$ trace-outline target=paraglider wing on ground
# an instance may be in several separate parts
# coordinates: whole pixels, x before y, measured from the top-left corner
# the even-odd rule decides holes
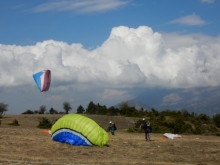
[[[108,142],[108,136],[107,132],[96,123],[96,122],[89,118],[82,115],[76,114],[67,114],[61,118],[53,125],[51,130],[52,138],[55,142],[56,141],[63,143],[68,143],[72,145],[83,146],[92,146],[94,145],[99,146],[103,146],[107,144]]]
[[[165,137],[170,139],[181,138],[182,136],[177,134],[165,133],[164,135]]]

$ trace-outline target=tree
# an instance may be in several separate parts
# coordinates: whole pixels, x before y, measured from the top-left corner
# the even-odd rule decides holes
[[[119,111],[119,109],[118,109],[113,106],[112,106],[108,108],[108,112],[107,115],[114,116],[114,115],[118,115]]]
[[[34,110],[34,114],[39,114],[39,110]]]
[[[8,111],[7,106],[8,108],[8,104],[2,103],[0,103],[0,117],[4,112]]]
[[[153,115],[155,116],[159,116],[159,112],[153,108],[151,110]]]
[[[181,112],[183,117],[187,119],[189,116],[190,118],[190,114],[187,109],[182,109]]]
[[[43,105],[39,107],[39,114],[44,114],[47,110],[46,111],[46,106]]]
[[[124,108],[128,108],[129,107],[128,102],[122,102],[118,104],[120,110]]]
[[[122,102],[119,104],[120,114],[126,116],[130,117],[134,116],[132,117],[136,116],[134,117],[141,116],[138,110],[134,109],[136,108],[134,107],[129,106],[128,102]]]
[[[52,108],[49,110],[50,115],[51,114],[58,114],[58,111]]]
[[[69,102],[64,102],[63,105],[63,109],[64,109],[66,114],[70,113],[68,112],[73,108],[71,107]]]
[[[86,110],[86,113],[91,114],[96,114],[97,107],[91,100]]]
[[[80,105],[77,109],[77,113],[80,114],[84,113],[85,112],[85,108],[84,110],[83,106]]]
[[[209,116],[205,114],[201,113],[203,114],[201,114],[197,117],[204,123],[208,124],[210,121],[211,120]]]
[[[220,128],[220,114],[217,114],[213,116],[213,121],[216,127]]]
[[[145,110],[142,106],[138,111],[139,111],[140,115],[145,116],[148,112],[149,111]]]
[[[103,106],[98,103],[97,107],[97,111],[96,114],[102,115],[106,115],[108,110],[106,106],[105,105]]]

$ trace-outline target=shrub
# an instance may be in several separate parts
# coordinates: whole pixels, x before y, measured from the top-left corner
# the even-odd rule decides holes
[[[45,117],[42,117],[41,119],[40,117],[39,124],[37,127],[43,129],[50,129],[52,127],[52,123],[49,121],[50,120]]]
[[[194,134],[202,134],[202,130],[201,125],[195,125],[195,129],[193,131]]]
[[[15,119],[14,118],[13,122],[8,124],[8,125],[15,126],[21,126],[17,123],[19,122]]]
[[[185,122],[180,118],[176,118],[174,122],[174,126],[173,133],[180,133],[182,128],[185,124]]]
[[[184,124],[181,128],[180,133],[189,133],[189,134],[193,132],[192,126],[189,124]]]
[[[215,114],[217,115],[213,116],[213,121],[216,127],[220,128],[220,114]]]
[[[33,114],[35,113],[31,110],[28,110],[22,113],[23,114]]]
[[[166,127],[155,124],[151,124],[152,128],[152,132],[155,133],[159,133],[170,132],[170,130]]]
[[[167,110],[160,112],[159,112],[154,109],[152,109],[152,111],[147,112],[144,117],[149,119],[150,120],[152,129],[154,133],[161,133],[168,132],[178,134],[204,134],[209,135],[218,134],[218,128],[220,128],[220,114],[216,114],[212,119],[207,115],[206,114],[202,114],[198,116],[194,113],[190,114],[187,110],[183,109],[182,111],[175,111]],[[134,127],[127,130],[127,132],[143,132],[143,130],[139,128],[143,120],[139,120],[134,123]],[[133,114],[130,111],[129,107],[124,107],[121,109],[121,113],[123,116],[127,116],[129,114]]]
[[[129,128],[125,131],[127,132],[132,133],[142,132],[142,130],[137,128]]]
[[[220,136],[220,132],[216,132],[216,136]]]
[[[135,124],[134,128],[135,127],[136,128],[140,128],[140,124],[141,125],[143,121],[142,120],[138,120]]]

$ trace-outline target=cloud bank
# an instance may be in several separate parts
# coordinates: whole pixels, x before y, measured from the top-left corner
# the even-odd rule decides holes
[[[205,36],[201,34],[181,35],[177,33],[166,34],[162,34],[155,32],[149,27],[145,26],[141,26],[137,28],[131,28],[123,26],[113,28],[108,39],[99,47],[93,50],[84,49],[82,45],[74,43],[70,45],[64,42],[51,40],[36,43],[36,45],[25,46],[9,45],[0,44],[0,90],[2,94],[0,99],[4,101],[14,100],[14,107],[26,101],[26,107],[31,109],[39,107],[43,99],[47,103],[51,101],[56,106],[61,108],[64,101],[68,101],[76,107],[87,104],[91,101],[93,101],[108,105],[115,104],[128,99],[132,99],[140,92],[147,88],[154,87],[171,88],[209,86],[216,86],[220,85],[219,69],[220,69],[220,37],[215,37]],[[52,73],[52,80],[51,87],[46,97],[42,97],[43,94],[39,92],[32,77],[33,74],[44,69],[50,69]],[[19,111],[24,111],[27,109],[20,109]]]

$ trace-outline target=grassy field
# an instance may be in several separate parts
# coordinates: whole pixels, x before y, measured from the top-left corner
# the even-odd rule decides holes
[[[104,128],[107,128],[110,120],[116,123],[118,129],[113,137],[109,132],[109,140],[108,147],[93,147],[73,146],[56,142],[52,140],[50,135],[41,133],[43,130],[36,127],[39,123],[39,118],[44,116],[53,121],[60,118],[63,115],[3,115],[3,118],[0,118],[1,122],[0,129],[0,165],[6,165],[10,164],[17,165],[23,165],[27,164],[32,165],[84,165],[126,165],[130,164],[135,165],[220,165],[220,137],[216,136],[192,135],[182,135],[182,138],[178,138],[174,140],[163,138],[161,134],[152,133],[151,137],[151,141],[145,141],[143,133],[126,133],[125,129],[133,126],[138,119],[139,118],[129,118],[118,116],[113,117],[109,116],[87,115]],[[20,125],[20,126],[7,125],[16,119]]]

